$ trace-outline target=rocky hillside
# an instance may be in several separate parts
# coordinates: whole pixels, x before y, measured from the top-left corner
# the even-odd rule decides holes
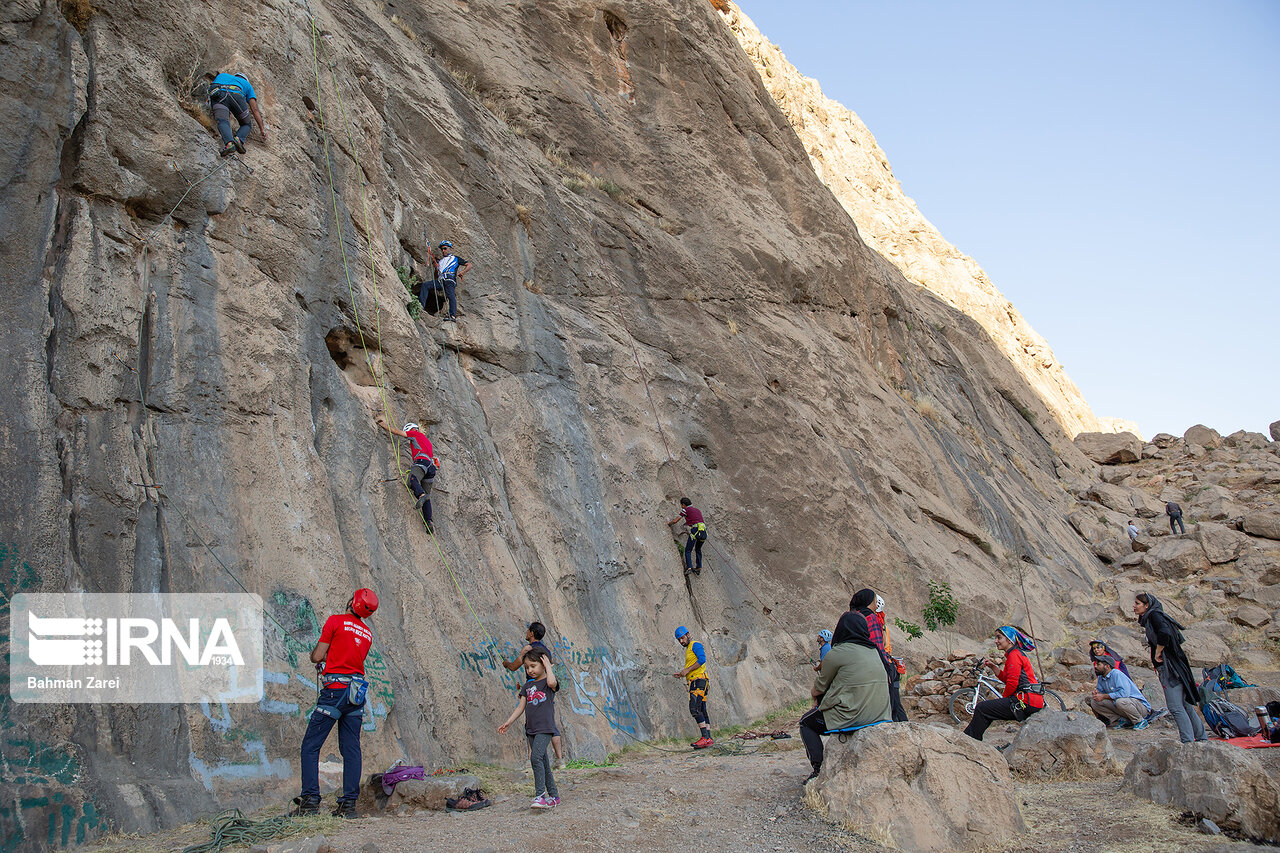
[[[977,638],[1022,612],[1011,565],[1024,565],[1039,633],[1060,638],[1066,605],[1094,590],[1103,566],[1066,521],[1073,502],[1058,477],[1090,466],[1068,437],[1068,401],[1014,364],[979,322],[916,284],[864,241],[719,13],[705,2],[324,2],[18,0],[0,11],[0,100],[9,118],[0,152],[0,259],[5,271],[0,459],[4,602],[17,591],[256,591],[267,604],[268,691],[259,705],[0,706],[0,823],[8,850],[67,846],[111,827],[141,831],[229,806],[279,801],[297,792],[297,748],[314,692],[306,656],[322,619],[362,584],[379,590],[365,767],[520,759],[520,739],[494,736],[515,685],[494,654],[512,651],[530,617],[550,624],[567,674],[561,714],[571,755],[599,756],[636,738],[690,731],[672,629],[683,622],[710,644],[715,724],[751,718],[805,694],[811,641],[864,583],[883,591],[893,613],[919,613],[929,577],[950,580],[962,604],[959,632]],[[271,132],[239,160],[220,160],[199,101],[205,73],[239,67],[254,80]],[[448,236],[471,263],[456,327],[411,314],[397,270],[420,264],[427,245]],[[436,494],[439,541],[427,536],[398,477],[397,449],[372,423],[375,415],[427,424],[443,462]],[[666,525],[682,492],[707,512],[712,531],[706,570],[685,579]]]
[[[870,131],[854,112],[823,94],[817,80],[803,76],[736,6],[731,6],[725,18],[770,93],[802,142],[813,168],[858,226],[861,237],[914,283],[923,286],[979,323],[1050,409],[1057,421],[1071,434],[1108,428],[1100,423],[1043,338],[1034,331],[1009,300],[999,292],[976,261],[960,252],[925,218],[895,178],[888,159]]]

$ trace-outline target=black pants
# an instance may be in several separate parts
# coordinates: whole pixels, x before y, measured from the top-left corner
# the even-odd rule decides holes
[[[709,729],[709,719],[707,714],[706,697],[709,681],[705,678],[699,678],[689,682],[689,711],[694,720],[701,727]]]
[[[247,101],[242,94],[231,92],[218,92],[210,95],[210,105],[224,145],[232,141],[233,134],[230,127],[230,116],[235,115],[239,126],[235,134],[242,142],[248,139],[252,129],[251,116]]]
[[[889,688],[891,707],[891,718],[893,722],[907,722],[909,719],[901,701],[900,692],[900,678],[895,678],[889,681]]]
[[[976,705],[973,717],[963,733],[977,740],[982,740],[985,732],[992,722],[999,720],[1020,720],[1014,709],[1022,703],[1016,696],[981,701]],[[1027,704],[1020,714],[1022,720],[1041,709]]]
[[[824,752],[822,736],[826,734],[827,729],[822,713],[816,705],[812,709],[804,714],[799,721],[801,738],[803,742],[807,756],[814,770],[818,770],[823,762]]]
[[[1183,521],[1183,514],[1179,512],[1170,515],[1170,523],[1171,533],[1177,534],[1180,532],[1184,535],[1186,531]]]

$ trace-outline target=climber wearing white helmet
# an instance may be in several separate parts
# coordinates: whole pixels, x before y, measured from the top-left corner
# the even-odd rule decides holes
[[[822,661],[831,648],[831,642],[833,635],[830,630],[823,629],[818,632],[817,636],[819,648],[819,659],[815,662],[811,661],[814,671],[820,671]]]
[[[429,535],[434,533],[430,495],[438,469],[438,462],[434,456],[432,443],[416,422],[407,422],[402,430],[389,426],[383,418],[377,418],[377,424],[393,435],[409,439],[412,461],[408,474],[408,485],[417,500],[417,507],[421,512]]]
[[[908,719],[900,698],[900,678],[903,673],[903,669],[900,660],[891,656],[891,642],[885,612],[885,601],[880,595],[876,593],[873,617],[879,622],[883,639],[883,651],[897,670],[897,678],[890,678],[890,686],[892,713],[894,722],[904,722]]]

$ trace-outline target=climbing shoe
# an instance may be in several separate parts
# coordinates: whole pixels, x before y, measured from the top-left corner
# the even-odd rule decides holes
[[[220,156],[226,157],[236,152],[236,148],[234,142],[227,142],[220,151]]]
[[[448,316],[443,319],[442,322],[452,322],[456,324],[457,320],[456,316]]]
[[[355,802],[339,801],[336,807],[332,813],[332,816],[347,819],[358,819],[359,815],[356,809]]]
[[[806,784],[810,781],[814,779],[818,776],[820,772],[820,768],[814,767],[811,772],[806,778],[802,784]]]
[[[1132,725],[1133,730],[1141,730],[1146,728],[1149,724],[1148,720],[1144,719]]]
[[[704,736],[692,744],[693,749],[704,749],[714,744],[714,740],[708,737]]]
[[[319,798],[305,798],[300,796],[293,799],[294,809],[289,812],[289,816],[303,816],[318,815],[321,802]]]
[[[245,154],[246,150],[245,145],[238,135],[232,137],[232,143],[235,147],[236,151],[241,154]]]
[[[482,789],[466,788],[459,798],[446,798],[446,810],[451,811],[467,811],[481,809],[492,805],[491,801],[485,797]]]

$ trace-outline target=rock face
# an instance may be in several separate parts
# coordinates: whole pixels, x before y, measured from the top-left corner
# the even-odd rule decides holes
[[[1090,459],[1099,464],[1115,464],[1135,462],[1142,458],[1142,442],[1137,436],[1127,432],[1116,433],[1084,432],[1075,436],[1074,441],[1076,447]]]
[[[803,144],[813,168],[857,224],[861,236],[913,282],[922,285],[981,325],[1036,393],[1039,399],[1014,396],[1009,403],[1034,413],[1044,405],[1070,435],[1083,431],[1105,430],[1046,343],[995,286],[976,262],[948,243],[901,188],[885,154],[858,116],[841,104],[824,96],[817,81],[803,76],[740,10],[735,7],[725,18],[767,88]]]
[[[670,630],[686,623],[710,648],[717,720],[747,720],[788,701],[814,629],[833,624],[851,587],[874,585],[904,617],[921,611],[929,578],[949,579],[962,606],[957,632],[986,637],[1008,589],[1008,557],[1023,558],[1038,633],[1058,636],[1061,598],[1091,590],[1101,568],[1063,520],[1071,507],[1056,472],[1087,467],[1058,421],[1092,430],[1092,417],[1044,344],[1025,327],[994,334],[910,280],[871,247],[814,172],[809,155],[720,15],[705,3],[442,3],[315,5],[317,40],[301,5],[193,1],[181,9],[111,0],[63,4],[22,1],[5,5],[0,207],[5,402],[0,409],[2,591],[254,591],[265,600],[268,681],[263,702],[177,706],[4,706],[2,801],[31,804],[0,815],[3,837],[41,846],[50,822],[135,833],[232,806],[248,808],[297,792],[297,752],[315,677],[306,658],[323,619],[364,584],[380,592],[363,751],[368,768],[405,758],[436,766],[458,757],[523,763],[521,739],[491,736],[516,681],[496,660],[515,651],[528,619],[545,621],[569,676],[559,709],[570,755],[600,756],[626,742],[687,727],[684,692],[665,673],[679,657]],[[246,68],[272,131],[240,160],[219,160],[192,84],[211,71]],[[457,326],[411,316],[396,270],[422,264],[426,244],[448,237],[471,263]],[[443,464],[435,495],[439,545],[427,536],[398,477],[400,451],[372,419],[426,424]],[[713,540],[702,576],[685,578],[664,522],[683,493],[708,514]],[[227,33],[228,21],[252,21],[254,39]],[[990,289],[986,305],[1017,315]]]
[[[1197,541],[1187,538],[1167,538],[1157,542],[1146,552],[1145,563],[1156,576],[1167,578],[1182,578],[1197,571],[1206,570],[1211,566],[1204,550]]]
[[[1280,512],[1254,512],[1244,516],[1243,528],[1246,533],[1273,540],[1280,540]]]
[[[1121,771],[1104,724],[1090,713],[1045,709],[1031,716],[1021,727],[1004,755],[1012,771],[1020,777],[1032,779],[1047,779],[1064,776],[1068,778],[1079,776],[1093,777],[1117,773]]]
[[[1216,430],[1202,425],[1196,425],[1189,428],[1184,434],[1184,440],[1189,444],[1195,444],[1210,450],[1218,448],[1222,443],[1222,437]]]
[[[1212,820],[1225,829],[1239,830],[1248,836],[1269,841],[1280,840],[1280,788],[1258,754],[1268,750],[1245,750],[1215,741],[1199,744],[1183,744],[1167,741],[1148,745],[1139,751],[1125,768],[1124,788],[1160,804],[1171,804]]]
[[[810,785],[833,819],[856,825],[861,833],[890,846],[909,851],[972,850],[998,846],[1025,829],[1009,769],[998,751],[951,728],[915,723],[882,724],[854,733],[844,745],[830,738],[820,774]]]

